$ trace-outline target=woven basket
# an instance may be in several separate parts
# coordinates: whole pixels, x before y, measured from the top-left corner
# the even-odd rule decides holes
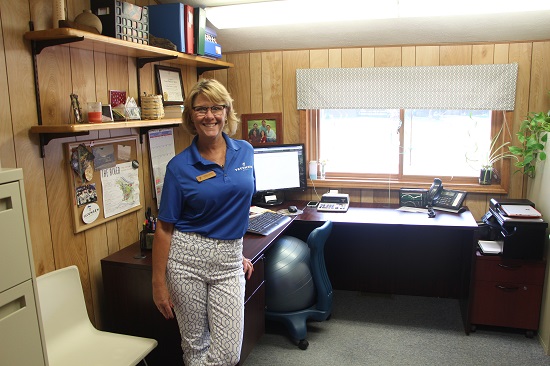
[[[162,100],[162,95],[150,95],[141,97],[141,109],[142,119],[161,119],[165,116]]]

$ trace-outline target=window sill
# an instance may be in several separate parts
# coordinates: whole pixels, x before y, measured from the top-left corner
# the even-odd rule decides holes
[[[378,180],[352,180],[348,179],[344,180],[340,179],[332,179],[318,180],[308,180],[308,188],[351,189],[363,189],[386,190],[388,189],[397,191],[401,188],[424,188],[428,189],[431,186],[432,182],[425,183],[417,182]],[[443,178],[443,184],[446,189],[460,190],[473,193],[502,194],[508,194],[507,190],[502,185],[498,184],[484,185],[468,183],[455,183],[447,181]]]

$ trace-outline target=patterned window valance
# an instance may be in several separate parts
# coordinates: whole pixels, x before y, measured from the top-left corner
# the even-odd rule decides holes
[[[300,69],[296,70],[297,80],[297,109],[433,109],[502,110],[514,110],[518,63],[505,64],[446,66],[381,67],[363,68],[344,68]]]

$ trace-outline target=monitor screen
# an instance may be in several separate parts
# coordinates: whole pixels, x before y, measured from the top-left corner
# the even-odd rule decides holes
[[[283,190],[305,190],[307,186],[305,160],[305,150],[303,144],[283,144],[285,145],[254,146],[254,164],[257,192],[267,192]]]

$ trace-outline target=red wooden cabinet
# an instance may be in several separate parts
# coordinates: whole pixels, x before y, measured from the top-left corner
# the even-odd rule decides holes
[[[526,335],[531,336],[538,328],[546,264],[544,260],[531,260],[509,259],[498,256],[491,256],[483,255],[478,252],[476,256],[475,270],[473,281],[473,292],[471,314],[471,322],[473,331],[476,324],[507,327],[524,329],[528,331]]]

